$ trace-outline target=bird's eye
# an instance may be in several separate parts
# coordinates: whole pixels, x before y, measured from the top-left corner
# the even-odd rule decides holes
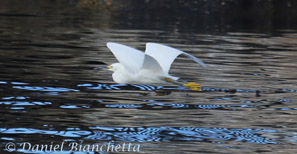
[[[107,67],[110,69],[112,69],[114,67],[110,65],[110,66]]]

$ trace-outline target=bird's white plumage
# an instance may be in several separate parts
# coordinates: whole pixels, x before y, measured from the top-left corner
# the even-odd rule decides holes
[[[145,54],[145,56],[144,61],[142,65],[141,70],[148,70],[153,72],[151,73],[158,74],[163,74],[163,71],[158,61],[154,58],[149,55]],[[166,75],[165,73],[164,75]]]
[[[192,59],[204,67],[207,67],[202,61],[195,57],[189,54],[177,49],[160,44],[156,43],[146,43],[146,49],[145,53],[136,49],[132,48],[128,46],[112,42],[108,42],[107,47],[109,48],[120,63],[112,64],[110,70],[114,71],[113,76],[113,80],[118,83],[143,84],[165,83],[164,77],[169,78],[176,81],[179,78],[177,77],[170,76],[168,72],[169,72],[171,65],[178,55],[184,54]]]
[[[120,44],[111,42],[109,42],[108,41],[107,46],[111,51],[113,54],[117,59],[130,73],[135,74],[141,69],[144,60],[144,56],[145,54],[143,52],[125,45]]]
[[[157,60],[160,64],[163,70],[168,73],[170,69],[171,65],[178,55],[183,54],[194,60],[196,62],[200,64],[201,66],[206,67],[206,66],[202,61],[195,57],[189,54],[177,49],[171,47],[156,43],[147,43],[146,46],[145,54],[147,54],[151,56]]]

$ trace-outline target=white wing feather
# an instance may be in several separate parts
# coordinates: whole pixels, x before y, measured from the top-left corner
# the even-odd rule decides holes
[[[163,71],[159,63],[154,58],[149,55],[145,54],[145,58],[141,69],[146,70],[148,70],[155,74],[158,74],[163,75]]]
[[[149,55],[158,61],[162,68],[164,72],[168,73],[170,69],[171,65],[178,55],[183,54],[192,59],[199,64],[204,67],[206,67],[205,63],[204,63],[199,59],[189,54],[177,49],[171,47],[156,43],[147,43],[146,45],[146,49],[145,54]]]
[[[109,42],[108,41],[107,46],[120,63],[131,73],[136,74],[141,68],[144,61],[145,54],[141,51],[128,46],[112,42]]]

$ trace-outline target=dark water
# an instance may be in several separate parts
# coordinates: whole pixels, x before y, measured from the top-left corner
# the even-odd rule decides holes
[[[69,144],[89,145],[110,143],[114,146],[126,144],[126,153],[137,153],[137,146],[142,153],[296,153],[297,136],[296,103],[297,31],[285,29],[264,33],[249,31],[214,31],[209,33],[193,29],[183,30],[183,25],[174,30],[175,25],[162,27],[158,30],[138,27],[128,20],[112,20],[111,12],[85,12],[74,5],[71,8],[40,7],[36,10],[27,7],[20,11],[14,8],[2,8],[0,15],[0,106],[1,118],[0,129],[1,153],[7,153],[6,148],[12,148],[15,143],[14,153],[56,153],[51,150],[30,149],[28,144],[35,145],[65,145],[62,153],[114,153],[109,151],[98,152],[79,148],[73,151]],[[146,42],[157,42],[166,44],[185,51],[201,58],[209,66],[208,70],[203,69],[185,57],[179,57],[173,66],[171,73],[185,80],[203,84],[202,92],[194,92],[182,87],[171,85],[162,86],[156,85],[126,85],[112,83],[111,72],[95,68],[117,62],[105,45],[108,41],[123,43],[143,50]],[[27,143],[26,149],[21,147],[23,143]],[[128,143],[132,144],[129,152]]]

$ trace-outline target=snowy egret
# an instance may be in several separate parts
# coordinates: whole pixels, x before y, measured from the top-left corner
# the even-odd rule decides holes
[[[169,82],[177,84],[182,85],[193,90],[200,91],[201,87],[200,85],[192,82],[186,83],[178,81],[179,78],[174,76],[169,75],[169,72],[171,65],[178,55],[183,54],[192,59],[203,67],[206,67],[205,63],[193,56],[187,53],[177,49],[164,45],[156,43],[147,43],[145,52],[136,49],[128,46],[117,43],[112,42],[108,42],[107,46],[119,62],[108,66],[109,70],[114,72],[112,75],[113,80],[117,83],[128,84],[163,84]]]

